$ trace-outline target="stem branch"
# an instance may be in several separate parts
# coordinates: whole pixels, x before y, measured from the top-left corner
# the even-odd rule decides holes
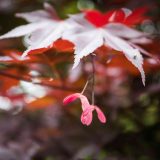
[[[91,56],[92,60],[92,105],[94,105],[95,99],[95,93],[94,89],[95,85],[95,69],[94,58],[94,54],[91,55],[92,57]]]
[[[11,74],[3,71],[0,71],[0,75],[3,76],[14,79],[19,80],[20,80],[28,82],[35,84],[44,86],[53,88],[58,90],[71,91],[76,91],[80,89],[73,88],[62,86],[58,86],[51,84],[43,82],[33,82],[31,78],[27,76],[23,77],[16,75]]]
[[[88,85],[89,81],[89,80],[88,78],[87,82],[86,82],[84,87],[81,93],[82,94],[83,94]]]

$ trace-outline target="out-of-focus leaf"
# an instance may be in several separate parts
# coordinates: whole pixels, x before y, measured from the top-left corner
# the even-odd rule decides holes
[[[53,106],[56,101],[55,100],[53,97],[46,96],[46,97],[35,99],[37,100],[34,100],[31,102],[27,104],[27,109],[35,111],[34,110],[46,109],[44,108],[48,107]]]

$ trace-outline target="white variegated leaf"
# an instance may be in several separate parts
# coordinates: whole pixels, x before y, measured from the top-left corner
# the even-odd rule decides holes
[[[46,2],[44,4],[44,8],[46,12],[47,12],[51,15],[52,19],[59,19],[59,16],[58,16],[56,11],[53,7],[53,6]]]
[[[53,45],[53,42],[60,38],[65,28],[65,24],[63,23],[64,24],[60,24],[62,23],[58,24],[55,26],[51,28],[49,28],[48,32],[45,33],[47,34],[42,35],[39,40],[36,38],[38,37],[32,37],[33,39],[35,38],[39,41],[36,42],[38,43],[32,43],[28,48],[23,54],[22,57],[25,57],[30,51],[42,48],[46,48],[50,46],[52,43]],[[37,36],[37,35],[38,34],[34,35]]]
[[[39,10],[31,12],[25,13],[21,13],[17,14],[17,16],[23,18],[29,22],[31,23],[29,24],[23,25],[16,28],[5,34],[1,36],[0,35],[0,39],[8,38],[12,38],[16,37],[25,36],[25,38],[24,42],[27,47],[27,49],[23,54],[23,58],[29,51],[43,48],[47,48],[55,41],[61,37],[64,30],[68,30],[66,29],[71,26],[70,23],[65,22],[67,21],[60,21],[53,7],[48,4],[49,3],[44,3],[44,6],[45,10]]]
[[[129,50],[131,49],[126,49],[124,53],[128,60],[132,62],[132,64],[138,68],[141,74],[143,85],[145,85],[145,74],[143,68],[143,58],[138,49],[133,49]]]
[[[75,24],[79,26],[80,27],[84,28],[85,29],[93,29],[94,27],[95,26],[91,25],[91,23],[86,20],[84,16],[85,16],[84,13],[79,13],[81,14],[72,15],[68,15],[69,17],[67,21],[68,21],[75,25]]]
[[[145,50],[141,47],[133,43],[131,43],[129,42],[130,45],[137,49],[142,53],[147,56],[155,59],[155,60],[158,59],[153,56],[155,55],[153,55],[147,51]]]
[[[56,12],[52,6],[47,3],[44,3],[44,6],[45,10],[39,10],[30,12],[22,13],[17,13],[16,16],[17,17],[25,19],[27,22],[32,22],[30,23],[35,22],[50,20],[52,21],[56,20],[60,20],[59,19],[57,15]]]
[[[105,27],[106,30],[116,36],[125,38],[130,39],[142,37],[145,37],[149,35],[149,34],[138,31],[134,29],[130,28],[125,25],[118,23],[109,23],[111,24],[107,24]]]
[[[74,62],[73,69],[77,66],[82,58],[90,54],[91,53],[92,53],[99,47],[103,45],[103,40],[101,30],[90,30],[92,31],[87,31],[79,34],[71,35],[64,36],[63,38],[68,40],[72,42],[73,44],[74,42],[75,48],[75,58]]]
[[[38,22],[40,23],[33,23],[24,25],[17,27],[16,28],[1,36],[0,35],[0,39],[13,38],[20,37],[31,33],[38,29],[45,27],[47,23],[42,23]]]
[[[135,38],[134,40],[134,38],[129,41],[132,42],[134,44],[147,44],[152,43],[152,40],[146,37],[138,37],[140,38]]]
[[[31,45],[35,45],[39,43],[41,41],[50,33],[50,29],[45,30],[43,29],[39,29],[35,31],[30,34],[25,36],[24,39],[24,44],[27,48],[28,47]],[[40,33],[42,34],[39,34]]]
[[[127,42],[120,38],[116,37],[109,33],[105,31],[104,30],[104,34],[105,44],[118,51],[119,51],[123,52],[128,60],[131,61],[132,64],[136,67],[137,67],[141,74],[143,84],[145,85],[145,76],[143,68],[143,58],[138,49],[135,49],[127,43]]]
[[[42,10],[38,10],[38,11],[29,12],[23,13],[18,13],[17,12],[16,17],[25,19],[27,22],[36,22],[43,21],[47,19],[51,19],[52,18],[51,15],[46,12],[47,11]]]

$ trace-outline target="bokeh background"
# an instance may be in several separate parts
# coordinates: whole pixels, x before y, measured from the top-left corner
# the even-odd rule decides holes
[[[20,103],[16,104],[11,101],[3,101],[0,98],[0,104],[2,109],[0,113],[0,160],[94,160],[160,160],[160,65],[152,63],[152,61],[146,62],[146,87],[143,86],[139,74],[124,59],[115,61],[112,66],[105,67],[100,63],[105,56],[105,50],[100,53],[100,61],[96,64],[97,69],[102,70],[97,72],[96,79],[97,83],[96,88],[96,104],[102,108],[107,116],[107,124],[100,124],[95,115],[91,126],[87,127],[82,125],[80,121],[80,117],[81,111],[79,102],[76,102],[65,108],[62,104],[63,97],[71,92],[42,87],[25,82],[18,82],[19,87],[27,97],[25,97],[25,105]],[[96,8],[102,11],[118,8],[122,8],[126,7],[132,9],[145,6],[149,7],[148,16],[148,20],[136,27],[145,32],[152,34],[153,43],[143,47],[148,51],[158,57],[160,56],[160,0],[67,0],[0,0],[0,35],[19,25],[27,23],[25,21],[14,17],[14,14],[18,12],[25,12],[43,8],[43,3],[47,2],[53,5],[61,18],[66,18],[68,14],[78,13],[81,9],[88,8]],[[70,74],[67,70],[72,62],[62,62],[55,65],[25,64],[7,64],[8,68],[22,68],[18,72],[21,76],[28,69],[31,76],[37,76],[35,70],[45,78],[56,77],[59,73],[61,82],[70,83],[70,87],[75,86],[78,88],[83,88],[86,78],[89,72],[86,64],[85,75],[79,72]],[[0,41],[0,51],[3,56],[2,50],[9,49],[16,49],[20,51],[24,51],[23,40],[22,38]],[[0,75],[0,93],[2,94],[4,87],[8,89],[15,84],[12,79],[13,77],[8,78]],[[73,53],[69,54],[62,52],[59,56],[68,59],[69,56],[73,61]],[[0,71],[4,70],[6,64],[1,62],[0,65]],[[52,60],[53,57],[50,52],[45,53]],[[47,89],[51,94],[48,96],[44,96]],[[54,84],[60,84],[59,80],[55,80]],[[86,91],[85,95],[89,95],[89,91]],[[36,56],[41,58],[41,54]],[[11,109],[6,110],[7,107]],[[70,75],[76,75],[75,77]]]

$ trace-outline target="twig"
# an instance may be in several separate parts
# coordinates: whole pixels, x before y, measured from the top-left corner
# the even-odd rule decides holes
[[[7,73],[3,71],[0,71],[0,75],[3,76],[14,79],[19,80],[20,80],[32,83],[38,85],[40,85],[53,88],[58,90],[71,91],[76,91],[80,89],[76,88],[72,88],[64,86],[60,86],[52,85],[47,83],[41,82],[33,82],[31,78],[27,77],[23,77],[16,75],[12,75],[14,74]]]
[[[89,80],[88,78],[87,82],[86,82],[84,87],[81,93],[82,94],[83,94],[88,85],[89,81]]]

